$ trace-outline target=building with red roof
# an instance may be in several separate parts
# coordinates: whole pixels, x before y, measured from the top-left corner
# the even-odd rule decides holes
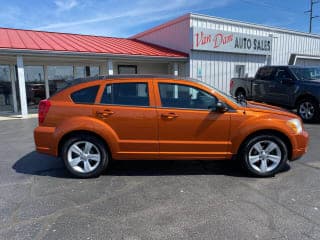
[[[225,92],[229,92],[229,85],[231,77],[253,77],[258,68],[264,65],[320,65],[320,35],[312,34],[284,29],[196,14],[187,14],[180,17],[128,38],[121,38],[50,32],[0,28],[0,113],[4,111],[19,112],[24,116],[37,107],[39,100],[48,97],[63,86],[65,80],[99,75],[128,74],[172,74],[200,79]]]

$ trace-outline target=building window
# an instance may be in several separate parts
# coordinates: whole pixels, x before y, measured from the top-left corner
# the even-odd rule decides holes
[[[91,77],[100,75],[99,74],[99,66],[75,66],[75,74],[74,78],[76,79],[77,78]]]
[[[73,78],[73,66],[48,66],[47,71],[48,69],[48,77],[50,90],[50,94],[51,94],[65,87],[66,85],[65,81],[68,80],[72,80]]]
[[[12,96],[12,90],[10,78],[10,69],[8,65],[0,65],[0,111],[11,111],[12,109],[12,105],[13,101]]]
[[[44,71],[43,66],[25,66],[25,70],[26,90],[27,102],[28,106],[32,106],[37,107],[40,100],[45,99],[46,97],[45,92]]]
[[[137,74],[137,66],[135,65],[118,65],[118,73],[121,74]]]
[[[237,78],[241,78],[245,76],[245,65],[236,65],[235,68],[235,77]]]

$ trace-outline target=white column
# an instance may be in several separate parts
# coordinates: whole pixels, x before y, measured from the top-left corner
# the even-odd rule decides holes
[[[17,113],[18,111],[17,97],[16,86],[16,78],[15,67],[14,65],[10,65],[10,75],[11,83],[12,93],[13,105],[14,113]]]
[[[21,56],[17,56],[17,60],[18,76],[19,86],[20,100],[21,110],[21,114],[23,118],[27,117],[28,113],[27,104],[26,87],[25,82],[25,74],[24,68],[23,57]]]
[[[114,75],[113,65],[113,61],[109,59],[108,58],[107,63],[108,75]]]
[[[178,63],[175,62],[173,65],[173,72],[174,76],[178,76],[179,74],[178,67]]]
[[[48,68],[46,64],[44,67],[43,65],[44,74],[45,90],[46,98],[48,99],[50,96],[49,79],[48,81]]]

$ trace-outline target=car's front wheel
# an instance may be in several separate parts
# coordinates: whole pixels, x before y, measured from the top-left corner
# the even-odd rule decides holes
[[[297,112],[304,122],[314,122],[318,120],[319,118],[320,112],[319,105],[316,101],[312,99],[307,98],[302,100],[297,104]]]
[[[62,157],[64,161],[66,167],[72,175],[82,178],[87,178],[96,177],[100,175],[105,169],[109,161],[108,151],[104,143],[98,138],[94,136],[87,134],[76,134],[65,141],[62,151]]]
[[[255,176],[266,177],[272,176],[277,173],[283,168],[287,161],[288,155],[288,150],[286,145],[283,140],[276,136],[272,135],[258,135],[247,140],[244,144],[241,151],[241,156],[244,166],[249,173]]]

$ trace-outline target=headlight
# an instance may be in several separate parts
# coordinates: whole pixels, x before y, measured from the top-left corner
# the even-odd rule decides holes
[[[287,125],[297,134],[300,134],[302,131],[302,125],[300,120],[298,119],[292,119],[287,121]]]

